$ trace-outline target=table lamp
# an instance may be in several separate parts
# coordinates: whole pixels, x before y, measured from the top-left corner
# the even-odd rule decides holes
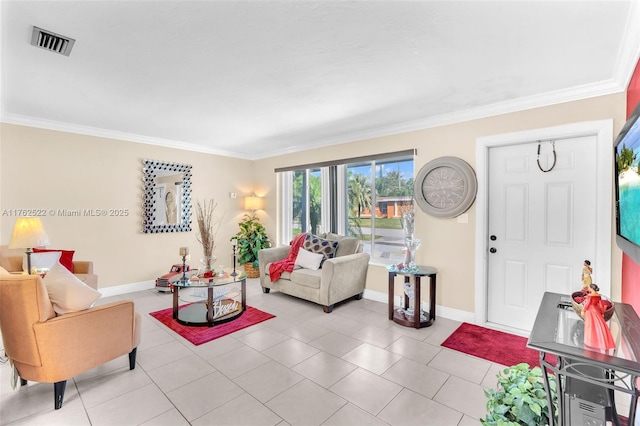
[[[24,248],[27,258],[27,263],[28,273],[31,274],[31,255],[33,247],[45,247],[50,245],[49,240],[41,221],[38,217],[19,217],[15,222],[8,248]]]

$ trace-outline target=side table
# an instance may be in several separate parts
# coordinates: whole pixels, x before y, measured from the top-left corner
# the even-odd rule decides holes
[[[388,305],[389,309],[389,319],[403,326],[413,327],[417,329],[430,326],[435,321],[436,297],[436,281],[437,269],[429,266],[419,266],[410,270],[400,270],[394,269],[388,271],[389,285],[388,293],[389,297]],[[413,317],[404,314],[395,309],[394,302],[394,282],[397,275],[404,276],[404,283],[410,283],[412,279],[415,284],[414,296]],[[421,276],[430,277],[429,311],[425,313],[426,319],[421,320],[421,313],[420,309],[421,297]],[[401,308],[406,310],[409,306],[409,298],[405,293]]]

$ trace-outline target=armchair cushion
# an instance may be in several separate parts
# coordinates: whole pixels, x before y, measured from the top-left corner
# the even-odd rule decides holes
[[[89,309],[102,294],[85,284],[58,262],[51,267],[51,268],[43,280],[55,312],[58,314],[64,314]]]

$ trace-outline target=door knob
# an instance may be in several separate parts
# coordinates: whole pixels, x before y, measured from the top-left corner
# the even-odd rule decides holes
[[[489,249],[490,253],[495,253],[497,252],[496,248],[493,247]]]
[[[494,235],[491,235],[490,238],[491,241],[494,241],[498,238]]]

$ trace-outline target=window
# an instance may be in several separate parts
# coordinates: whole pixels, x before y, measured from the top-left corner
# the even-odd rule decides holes
[[[394,263],[404,260],[404,234],[402,230],[401,217],[403,212],[410,210],[413,206],[413,159],[404,159],[400,158],[383,161],[372,161],[368,163],[352,164],[347,165],[348,224],[349,224],[348,234],[357,236],[363,240],[365,251],[371,254],[372,262],[385,264]]]
[[[317,234],[321,232],[322,220],[322,200],[323,188],[320,169],[306,169],[293,171],[293,190],[292,199],[293,227],[291,237],[302,232]]]
[[[401,223],[401,216],[403,212],[413,208],[413,150],[399,153],[335,162],[276,171],[280,173],[280,196],[282,212],[279,216],[280,232],[280,242],[286,244],[296,235],[302,232],[317,234],[331,232],[359,237],[364,243],[364,251],[371,254],[372,262],[384,264],[395,263],[404,260],[404,236]]]

